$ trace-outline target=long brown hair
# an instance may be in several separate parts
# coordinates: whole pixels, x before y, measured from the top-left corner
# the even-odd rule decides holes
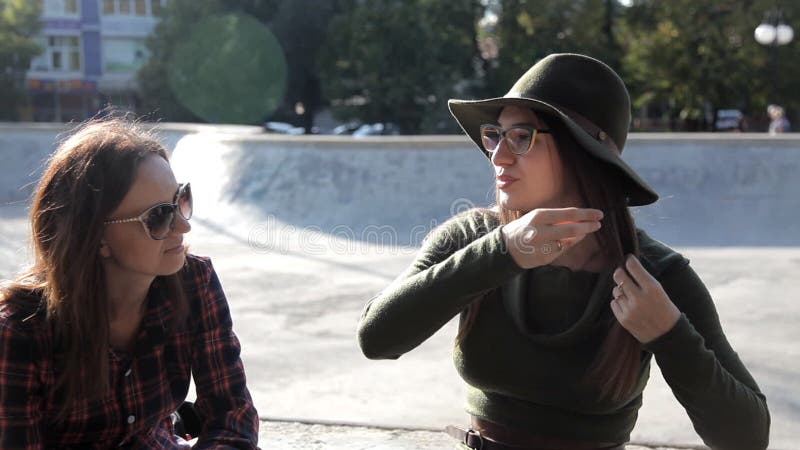
[[[541,117],[550,128],[564,165],[565,175],[573,178],[586,207],[602,210],[604,214],[601,229],[595,233],[602,253],[617,266],[623,265],[626,253],[639,256],[639,248],[634,221],[627,206],[625,187],[620,181],[621,177],[608,164],[600,163],[583,150],[560,121],[541,115]],[[599,350],[584,378],[584,382],[598,390],[599,397],[622,401],[636,386],[641,363],[640,358],[641,344],[615,320],[600,346]],[[462,340],[476,319],[480,304],[480,300],[472,303],[462,317],[456,342]],[[525,212],[505,209],[497,200],[496,214],[501,224],[506,224],[520,217]]]
[[[168,159],[166,150],[154,137],[130,120],[119,117],[89,121],[78,127],[53,153],[33,194],[30,211],[31,234],[34,256],[34,264],[0,291],[0,302],[11,304],[27,314],[44,313],[48,325],[53,331],[54,343],[63,355],[63,370],[58,374],[55,389],[63,401],[56,420],[63,420],[77,400],[93,400],[101,398],[109,389],[109,303],[99,251],[104,227],[103,222],[121,202],[132,184],[139,164],[146,156],[153,155]],[[175,306],[174,325],[184,317],[188,308],[179,273],[160,278]]]

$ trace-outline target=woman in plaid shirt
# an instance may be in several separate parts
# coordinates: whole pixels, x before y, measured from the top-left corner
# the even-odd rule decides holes
[[[49,161],[34,196],[30,212],[35,261],[27,271],[0,289],[0,449],[95,448],[177,449],[190,447],[186,440],[175,435],[172,415],[184,401],[193,375],[197,388],[196,412],[201,424],[196,448],[256,449],[259,421],[246,385],[239,343],[233,331],[228,306],[218,278],[209,259],[188,255],[183,240],[192,211],[191,187],[177,184],[162,146],[154,139],[122,119],[89,122],[60,145]]]

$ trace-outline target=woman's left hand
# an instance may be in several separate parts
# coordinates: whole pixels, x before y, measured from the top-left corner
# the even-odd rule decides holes
[[[617,285],[612,292],[614,298],[611,302],[611,309],[621,325],[642,343],[647,343],[659,337],[669,331],[676,323],[682,314],[665,292],[660,283],[644,269],[639,260],[634,255],[627,255],[625,266],[630,274],[626,273],[622,267],[618,267],[613,274],[613,278]]]

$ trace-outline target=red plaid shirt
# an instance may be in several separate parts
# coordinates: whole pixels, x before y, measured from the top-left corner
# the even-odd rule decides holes
[[[197,396],[196,409],[203,422],[203,431],[193,449],[255,449],[258,435],[258,417],[246,385],[238,340],[233,331],[227,302],[218,278],[209,259],[189,255],[183,272],[190,309],[189,321],[175,332],[170,332],[167,323],[174,306],[156,280],[148,295],[147,309],[137,338],[136,351],[128,355],[111,352],[109,356],[111,391],[100,401],[79,401],[64,423],[55,424],[54,419],[60,405],[53,389],[59,370],[60,354],[56,348],[51,327],[47,326],[42,311],[24,321],[31,314],[16,310],[9,304],[0,305],[0,449],[90,448],[167,449],[190,448],[183,440],[174,436],[171,415],[185,399],[192,375],[195,379]]]

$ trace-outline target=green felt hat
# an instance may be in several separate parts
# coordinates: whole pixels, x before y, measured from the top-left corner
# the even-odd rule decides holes
[[[557,119],[564,123],[579,145],[595,158],[616,168],[623,177],[623,186],[630,206],[646,205],[657,201],[658,195],[621,157],[631,119],[629,94],[621,78],[607,65],[591,57],[575,54],[552,54],[537,62],[519,79],[504,97],[481,100],[449,100],[448,104],[451,112],[463,130],[487,156],[491,156],[481,145],[480,126],[487,123],[495,123],[503,107],[510,105],[524,107]]]

